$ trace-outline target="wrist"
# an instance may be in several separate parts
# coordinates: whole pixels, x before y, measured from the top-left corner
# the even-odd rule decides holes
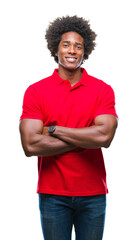
[[[67,136],[69,133],[71,129],[71,128],[60,126],[55,126],[55,130],[53,134],[54,136],[61,139],[63,137]]]
[[[50,136],[54,136],[55,134],[54,135],[56,128],[56,126],[52,126],[54,125],[50,126],[48,129],[48,132]]]
[[[49,133],[50,131],[51,129],[51,131],[50,135],[55,137],[59,137],[63,135],[64,135],[64,129],[65,129],[67,128],[60,126],[56,125],[54,126],[50,126],[53,127],[49,129]]]
[[[57,137],[58,137],[58,136],[60,132],[60,128],[62,128],[62,127],[55,125],[54,127],[54,131],[52,135],[52,136]]]

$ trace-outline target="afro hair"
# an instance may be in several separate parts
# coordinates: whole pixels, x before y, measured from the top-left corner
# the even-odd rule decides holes
[[[81,17],[77,17],[76,15],[71,17],[69,16],[58,18],[57,17],[54,21],[50,23],[48,28],[46,31],[45,38],[47,41],[47,46],[50,51],[51,55],[52,56],[53,56],[55,61],[58,63],[58,57],[54,54],[58,52],[58,47],[61,40],[61,37],[64,33],[69,32],[76,32],[82,36],[84,40],[84,60],[87,59],[88,59],[89,55],[94,49],[96,45],[95,43],[96,33],[90,28],[89,21],[88,21]]]

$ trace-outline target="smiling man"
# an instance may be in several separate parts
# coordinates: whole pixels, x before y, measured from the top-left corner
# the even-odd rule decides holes
[[[61,71],[63,71],[64,68],[70,70],[79,68],[82,62],[84,54],[84,40],[78,33],[74,32],[68,32],[63,34],[61,40],[59,44],[59,48],[58,53],[56,53],[57,58],[58,56],[58,60],[60,68],[63,67]]]
[[[91,29],[89,23],[85,19],[75,16],[71,17],[70,16],[55,19],[49,26],[46,32],[46,37],[51,54],[58,64],[58,69],[55,69],[51,76],[29,86],[25,93],[23,103],[23,111],[21,116],[20,129],[22,144],[26,156],[38,156],[38,181],[37,192],[39,195],[39,202],[41,221],[44,239],[47,240],[71,240],[72,226],[74,225],[77,240],[101,240],[103,235],[106,205],[106,195],[108,192],[106,181],[106,172],[101,147],[108,148],[113,140],[117,126],[117,116],[115,108],[115,101],[113,89],[103,81],[89,75],[84,68],[81,68],[82,63],[88,58],[93,49],[94,51],[96,34]]]

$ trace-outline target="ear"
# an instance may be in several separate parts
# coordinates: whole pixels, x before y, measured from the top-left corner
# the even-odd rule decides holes
[[[58,57],[58,52],[56,52],[55,55],[56,56]]]

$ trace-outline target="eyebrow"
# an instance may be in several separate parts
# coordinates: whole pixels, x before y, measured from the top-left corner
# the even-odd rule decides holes
[[[83,45],[83,43],[75,42],[77,45]],[[70,43],[70,41],[63,41],[63,43]]]

